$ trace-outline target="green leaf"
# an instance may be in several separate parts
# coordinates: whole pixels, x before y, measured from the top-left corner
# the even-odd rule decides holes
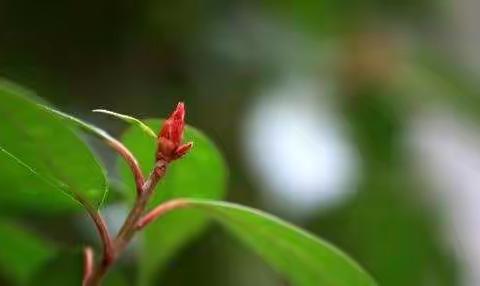
[[[52,108],[44,105],[40,105],[38,106],[55,116],[64,121],[68,124],[72,126],[77,127],[86,132],[102,140],[116,140],[112,136],[102,129],[95,126],[77,118],[73,116]]]
[[[294,285],[301,286],[335,285],[340,286],[369,286],[377,284],[369,274],[350,258],[335,247],[305,231],[298,228],[273,216],[257,210],[234,204],[222,202],[203,200],[187,200],[187,208],[193,208],[197,213],[192,215],[203,214],[225,226],[228,230],[254,251]],[[173,212],[183,212],[183,210]]]
[[[55,255],[56,251],[54,247],[41,239],[36,237],[29,232],[11,223],[0,221],[0,270],[4,276],[13,282],[17,285],[24,285],[32,275],[46,263],[49,259]]]
[[[154,131],[143,122],[140,120],[131,116],[126,115],[107,110],[103,109],[96,109],[92,112],[102,113],[118,118],[126,122],[138,127],[144,132],[151,137],[155,139],[157,138],[157,137]]]
[[[224,196],[226,181],[226,167],[222,158],[214,144],[199,131],[191,127],[186,127],[185,141],[194,141],[194,146],[190,153],[180,160],[175,162],[170,166],[166,176],[160,183],[149,207],[155,206],[170,199],[182,197],[218,199]],[[160,221],[145,230],[143,243],[140,258],[140,285],[147,285],[151,280],[153,275],[164,267],[166,262],[174,255],[176,251],[201,232],[207,224],[207,219],[200,216],[192,216],[187,211],[167,215]],[[156,148],[155,143],[150,137],[137,128],[130,128],[125,134],[122,141],[136,156],[143,169],[144,173],[148,174],[153,169]],[[131,186],[130,201],[133,202],[136,196],[135,185],[128,167],[122,160],[120,167],[120,172],[125,181]],[[154,130],[160,130],[161,120],[147,120],[146,124]]]
[[[19,209],[29,211],[41,210],[47,212],[59,209],[68,209],[78,207],[71,198],[87,207],[98,208],[101,204],[107,192],[107,185],[104,170],[91,151],[75,132],[60,119],[31,99],[33,96],[28,92],[7,82],[0,82],[0,117],[3,121],[0,125],[0,172],[0,194],[0,206],[14,210]]]

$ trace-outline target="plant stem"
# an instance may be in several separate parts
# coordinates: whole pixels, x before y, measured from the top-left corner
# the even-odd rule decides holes
[[[143,215],[148,202],[156,186],[161,179],[166,174],[167,163],[163,161],[158,161],[154,169],[145,183],[142,188],[142,194],[138,198],[135,205],[128,216],[123,226],[119,232],[115,240],[115,247],[118,249],[123,250],[126,245],[131,239],[136,231],[136,225],[137,223]]]
[[[99,211],[91,208],[87,208],[88,213],[94,222],[98,232],[103,245],[103,251],[102,260],[100,265],[93,273],[85,274],[85,278],[84,285],[99,285],[101,279],[99,280],[105,273],[108,268],[113,262],[116,256],[116,251],[115,249],[105,221],[101,215]],[[93,266],[89,266],[90,268],[85,268],[85,271],[92,271]]]
[[[104,251],[104,256],[100,265],[96,269],[89,280],[86,286],[98,286],[110,267],[113,263],[123,251],[131,240],[137,230],[137,226],[138,222],[142,217],[148,202],[156,186],[161,179],[165,175],[168,163],[165,161],[158,161],[156,164],[152,172],[149,177],[142,186],[140,191],[137,191],[139,195],[134,206],[127,217],[117,236],[113,242],[108,236],[110,243],[108,243],[110,251]],[[99,227],[99,232],[103,242],[104,240],[104,235]],[[102,216],[91,216],[95,220]]]
[[[119,155],[123,157],[126,162],[131,170],[134,176],[136,187],[137,192],[137,196],[140,196],[145,180],[141,169],[134,155],[130,151],[129,149],[125,147],[122,143],[114,138],[110,138],[105,141],[108,145],[116,151]]]
[[[86,247],[84,250],[84,274],[82,284],[82,286],[85,286],[91,278],[92,272],[93,274],[94,260],[94,256],[93,249],[90,247]]]
[[[89,213],[94,222],[101,239],[103,246],[103,259],[106,260],[112,260],[114,256],[114,249],[113,242],[110,235],[105,221],[101,215],[99,211],[95,210],[91,211],[89,211]]]
[[[162,203],[140,219],[136,225],[137,231],[142,229],[150,223],[159,217],[168,212],[174,209],[176,209],[184,207],[188,205],[188,202],[184,199],[174,199],[163,203]]]

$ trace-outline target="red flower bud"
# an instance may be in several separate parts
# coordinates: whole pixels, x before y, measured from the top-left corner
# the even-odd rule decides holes
[[[175,155],[176,159],[178,159],[182,157],[190,151],[190,150],[193,146],[193,142],[189,142],[189,143],[184,144],[178,147],[175,151]]]
[[[162,160],[169,162],[178,159],[186,154],[190,150],[193,145],[192,141],[186,144],[182,144],[185,124],[185,108],[184,104],[180,101],[174,111],[170,116],[165,122],[158,136],[157,143],[157,153],[156,157],[157,161]]]

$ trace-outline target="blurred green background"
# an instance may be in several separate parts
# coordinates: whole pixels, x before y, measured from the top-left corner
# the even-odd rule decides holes
[[[188,122],[201,129],[217,143],[228,161],[230,175],[228,200],[266,210],[307,229],[345,250],[371,273],[383,285],[480,285],[480,189],[480,135],[479,131],[480,91],[477,78],[480,74],[480,23],[476,14],[480,3],[466,0],[399,0],[195,1],[48,1],[0,0],[0,76],[30,88],[61,109],[102,126],[117,136],[125,127],[122,123],[88,112],[95,108],[104,108],[144,118],[166,116],[177,101],[185,101],[188,109]],[[158,277],[158,285],[272,285],[288,285],[282,278],[218,227],[214,228],[183,250]],[[72,245],[93,239],[84,233],[86,222],[73,218],[29,218],[30,225],[63,244]],[[106,209],[107,217],[114,225],[125,209]],[[112,168],[113,161],[102,146],[97,148]],[[133,262],[124,266],[126,274],[135,267]],[[8,285],[0,277],[0,285]]]

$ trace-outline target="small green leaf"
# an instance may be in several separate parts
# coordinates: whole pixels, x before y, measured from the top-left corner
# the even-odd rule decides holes
[[[30,211],[30,207],[47,212],[51,211],[50,206],[54,209],[74,208],[75,204],[71,198],[82,204],[92,208],[99,208],[107,192],[106,176],[102,167],[86,144],[78,137],[75,131],[50,112],[31,99],[32,95],[26,91],[6,82],[0,82],[0,117],[3,121],[0,125],[0,170],[5,172],[0,173],[0,206]],[[55,191],[60,189],[64,194]]]
[[[183,158],[175,162],[170,166],[166,176],[160,183],[156,190],[150,206],[155,206],[170,199],[180,197],[218,199],[224,196],[226,181],[226,167],[222,157],[213,143],[200,132],[191,127],[186,127],[185,141],[193,141],[195,145],[191,151]],[[161,271],[166,262],[174,255],[176,251],[201,232],[207,224],[207,218],[189,215],[188,211],[170,214],[166,216],[143,232],[144,238],[140,256],[140,281],[139,285],[147,285],[158,271]],[[153,169],[156,148],[155,143],[149,136],[136,128],[130,128],[123,136],[123,142],[137,158],[143,169],[144,173],[148,174]],[[120,161],[120,171],[122,178],[131,185],[130,200],[132,203],[136,196],[134,184],[131,173],[125,163]],[[154,130],[159,130],[162,120],[147,120],[146,124]]]
[[[11,223],[0,221],[0,272],[7,278],[17,285],[24,285],[32,275],[42,267],[49,259],[55,255],[56,251],[54,247],[27,231]]]
[[[335,247],[311,234],[273,216],[254,209],[229,203],[204,200],[187,200],[188,207],[197,210],[196,216],[203,214],[213,219],[221,224],[254,251],[294,285],[301,286],[335,285],[340,286],[373,286],[377,283],[354,261]],[[184,210],[174,212],[183,212]]]
[[[92,112],[103,113],[115,117],[127,122],[135,126],[137,126],[148,135],[153,138],[156,139],[157,137],[154,131],[148,126],[145,123],[138,119],[131,116],[126,115],[107,110],[103,109],[96,109]]]
[[[93,135],[102,140],[116,140],[112,136],[105,131],[91,124],[85,122],[75,117],[60,111],[47,106],[41,105],[37,105],[41,108],[63,120],[68,124],[75,126],[83,130],[88,133]]]

